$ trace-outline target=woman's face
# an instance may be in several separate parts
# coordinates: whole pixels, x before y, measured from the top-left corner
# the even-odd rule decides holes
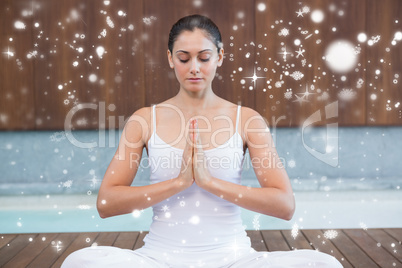
[[[204,31],[196,28],[194,31],[184,31],[179,35],[174,44],[172,54],[168,49],[168,57],[171,68],[174,68],[176,76],[182,89],[194,92],[202,91],[211,87],[212,81],[215,76],[217,67],[221,66],[223,58],[223,50],[222,48],[218,54],[216,45],[209,39]]]

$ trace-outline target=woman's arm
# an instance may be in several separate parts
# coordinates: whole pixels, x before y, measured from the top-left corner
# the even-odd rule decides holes
[[[295,207],[295,203],[293,193],[289,179],[284,167],[277,153],[271,136],[268,128],[263,118],[254,110],[247,108],[242,108],[242,122],[244,122],[244,137],[249,152],[252,165],[257,178],[262,188],[254,188],[240,185],[211,177],[203,182],[201,187],[210,192],[226,200],[234,203],[244,208],[267,215],[276,217],[287,220],[291,219],[294,213]]]
[[[184,173],[180,173],[179,177],[173,179],[150,185],[133,187],[131,185],[141,162],[142,153],[149,133],[150,112],[150,108],[142,108],[133,114],[125,125],[119,144],[118,148],[105,174],[99,190],[97,202],[97,207],[99,214],[102,218],[118,215],[130,213],[136,210],[141,210],[150,207],[191,186],[188,180],[184,180]]]

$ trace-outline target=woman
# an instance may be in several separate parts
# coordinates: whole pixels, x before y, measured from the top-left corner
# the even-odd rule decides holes
[[[212,84],[217,68],[222,65],[224,53],[218,28],[210,19],[198,14],[181,18],[171,29],[167,54],[170,67],[174,70],[180,85],[178,94],[162,103],[136,111],[130,118],[124,129],[118,149],[106,172],[99,192],[97,205],[99,213],[102,218],[139,211],[152,206],[154,214],[149,233],[144,239],[145,245],[135,251],[102,246],[86,248],[73,253],[65,261],[62,267],[307,267],[342,267],[338,261],[331,256],[311,250],[302,250],[290,252],[256,252],[252,247],[241,222],[240,207],[286,220],[291,219],[295,209],[294,198],[288,176],[280,161],[275,149],[266,123],[256,111],[230,103],[214,94]],[[246,187],[239,184],[245,149],[248,149],[253,167],[261,188]],[[139,167],[144,146],[147,150],[151,171],[151,185],[130,187]]]

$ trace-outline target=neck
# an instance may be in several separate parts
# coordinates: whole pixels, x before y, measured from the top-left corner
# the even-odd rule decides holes
[[[175,98],[180,104],[180,108],[190,111],[195,112],[206,109],[210,108],[214,104],[215,100],[217,97],[211,88],[198,92],[190,92],[181,88],[180,88],[179,92],[175,97]]]

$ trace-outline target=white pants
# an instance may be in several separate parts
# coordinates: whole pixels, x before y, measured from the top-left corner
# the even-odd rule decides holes
[[[114,247],[104,246],[98,246],[96,247],[90,247],[79,250],[69,255],[63,263],[61,268],[78,268],[85,267],[90,268],[94,267],[99,268],[103,267],[108,268],[112,267],[125,268],[190,268],[194,267],[217,268],[262,268],[266,267],[273,268],[304,268],[309,267],[342,268],[342,266],[334,257],[317,251],[311,250],[280,251],[274,252],[258,252],[252,249],[238,251],[234,254],[229,254],[225,253],[220,255],[220,252],[190,253],[182,254],[184,253],[166,253],[155,251],[145,248],[141,248],[136,250],[122,249]]]

